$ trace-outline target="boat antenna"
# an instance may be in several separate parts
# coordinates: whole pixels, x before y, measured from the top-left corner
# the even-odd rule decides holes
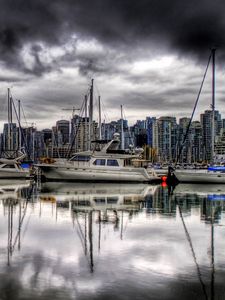
[[[176,160],[175,165],[176,166],[179,161],[183,148],[185,142],[189,132],[194,115],[199,99],[202,91],[203,86],[206,76],[211,59],[212,55],[212,51],[211,51],[206,68],[202,81],[200,87],[195,103],[190,120],[187,127],[186,132],[184,136],[183,140],[179,149],[178,155]]]

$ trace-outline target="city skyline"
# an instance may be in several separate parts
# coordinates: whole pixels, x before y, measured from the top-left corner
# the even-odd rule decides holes
[[[34,121],[35,122],[29,122],[29,120],[24,120],[22,116],[21,119],[21,127],[23,128],[27,128],[32,127],[39,131],[46,129],[51,129],[56,126],[57,122],[65,120],[66,121],[71,122],[72,118],[73,118],[72,113],[73,115],[73,106],[71,109],[67,107],[65,110],[67,111],[71,111],[71,113],[62,114],[62,118],[55,119],[48,123],[49,126],[38,126],[38,123]],[[142,116],[142,118],[130,121],[129,118],[123,117],[123,120],[127,121],[129,127],[131,127],[135,125],[139,121],[146,121],[147,118],[154,118],[158,119],[162,117],[170,117],[175,118],[178,123],[180,119],[185,118],[191,118],[191,115],[184,115],[178,116],[171,114],[172,115],[166,114],[157,116],[155,115],[149,115],[147,114]],[[102,125],[105,123],[117,122],[122,119],[121,118],[121,109],[119,110],[118,108],[118,114],[119,115],[114,118],[110,118],[110,120],[106,121],[106,119],[102,118]],[[209,108],[201,112],[199,112],[199,115],[195,114],[192,121],[201,121],[201,114],[208,110],[212,110]],[[4,128],[4,125],[7,124],[7,120],[3,121],[0,121],[0,133],[2,133]],[[99,120],[97,114],[97,110],[94,116],[94,121],[98,123]],[[19,127],[18,123],[18,119],[17,121],[16,116],[13,111],[14,118],[13,123],[17,124]],[[79,113],[74,113],[74,117],[75,116],[83,118],[85,116],[80,116]],[[220,110],[217,109],[221,115],[221,119],[225,118],[225,112],[223,116]],[[63,108],[62,111],[64,110]]]
[[[224,61],[224,7],[222,1],[213,2],[202,0],[197,3],[192,0],[186,3],[175,0],[169,2],[163,1],[128,1],[116,2],[111,0],[103,1],[68,1],[64,2],[57,0],[46,5],[45,1],[10,1],[2,0],[0,31],[0,103],[1,107],[0,120],[2,127],[7,118],[5,111],[7,88],[12,86],[12,93],[15,99],[20,99],[24,105],[27,119],[32,123],[36,123],[39,128],[44,128],[64,116],[61,108],[80,107],[92,77],[96,80],[96,97],[100,94],[104,103],[110,121],[119,117],[120,104],[123,104],[126,110],[126,117],[133,122],[137,119],[142,119],[146,114],[154,116],[166,115],[178,117],[190,116],[198,93],[211,48],[217,46],[216,56],[216,107],[225,115],[224,100],[225,87]],[[209,71],[196,115],[209,108],[211,101],[211,75]]]
[[[92,149],[93,145],[90,141],[99,140],[109,141],[113,139],[115,133],[120,133],[120,149],[142,148],[144,152],[142,157],[153,162],[170,163],[177,161],[184,163],[193,163],[210,161],[213,155],[217,160],[221,160],[225,155],[225,120],[217,109],[214,113],[214,127],[215,145],[213,154],[212,152],[212,118],[213,114],[212,110],[206,110],[200,114],[200,121],[194,121],[187,117],[184,117],[177,120],[176,117],[166,116],[162,116],[158,118],[148,116],[143,120],[137,120],[133,126],[129,126],[128,121],[123,118],[123,127],[121,119],[107,123],[101,123],[101,135],[99,128],[99,123],[92,119],[91,126],[88,117],[81,117],[75,114],[71,120],[57,120],[55,124],[49,128],[44,129],[40,131],[33,127],[23,128],[18,127],[15,123],[5,123],[3,132],[0,141],[0,149],[4,153],[10,150],[17,151],[23,149],[27,152],[27,158],[37,161],[42,157],[61,158],[71,157],[72,153],[76,153]]]

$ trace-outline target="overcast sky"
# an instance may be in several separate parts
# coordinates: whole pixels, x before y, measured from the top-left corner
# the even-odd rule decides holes
[[[90,85],[91,77],[95,80],[95,98],[101,95],[103,106],[103,121],[109,122],[120,117],[120,105],[124,104],[124,111],[130,125],[137,119],[143,119],[147,116],[157,116],[168,115],[180,117],[190,116],[203,76],[211,49],[216,46],[216,107],[225,116],[225,74],[224,70],[225,56],[225,3],[221,0],[169,0],[56,0],[52,1],[40,0],[0,0],[0,125],[7,120],[7,88],[10,86],[14,100],[18,99],[22,101],[27,121],[35,124],[40,129],[54,125],[55,121],[62,118],[69,119],[72,113],[61,109],[74,107],[79,108]],[[202,111],[210,107],[211,95],[211,68],[209,70],[196,116]]]

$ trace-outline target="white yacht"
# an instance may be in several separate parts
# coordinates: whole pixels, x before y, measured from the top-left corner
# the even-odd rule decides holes
[[[48,164],[44,163],[35,165],[41,170],[41,173],[45,180],[50,181],[64,180],[67,181],[78,181],[111,182],[150,182],[160,180],[160,179],[154,172],[141,167],[136,167],[132,166],[132,159],[140,157],[140,153],[130,153],[126,151],[118,149],[120,142],[118,134],[115,134],[113,139],[109,142],[103,141],[96,141],[94,151],[86,151],[75,154],[70,160],[64,161],[59,161],[52,164]]]

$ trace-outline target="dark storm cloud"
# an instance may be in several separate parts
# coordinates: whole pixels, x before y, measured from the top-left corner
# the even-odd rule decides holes
[[[224,4],[222,0],[213,1],[205,0],[194,1],[194,0],[187,1],[173,0],[169,1],[161,0],[125,0],[121,1],[109,0],[97,0],[93,1],[73,0],[62,1],[58,0],[51,1],[39,0],[0,0],[0,59],[10,67],[17,68],[25,72],[32,72],[36,75],[40,75],[51,70],[51,66],[47,65],[40,60],[40,50],[35,45],[40,42],[50,46],[57,45],[61,46],[75,34],[79,38],[83,39],[94,38],[105,45],[125,52],[129,49],[152,46],[156,50],[171,49],[181,54],[195,55],[199,58],[205,58],[204,54],[208,53],[210,48],[216,45],[222,49],[225,43],[225,24],[224,19],[225,15]],[[20,53],[25,44],[31,44],[30,54],[34,59],[32,69],[27,69]],[[81,62],[81,73],[85,74],[90,67],[96,69],[94,61],[90,60],[85,63]]]

